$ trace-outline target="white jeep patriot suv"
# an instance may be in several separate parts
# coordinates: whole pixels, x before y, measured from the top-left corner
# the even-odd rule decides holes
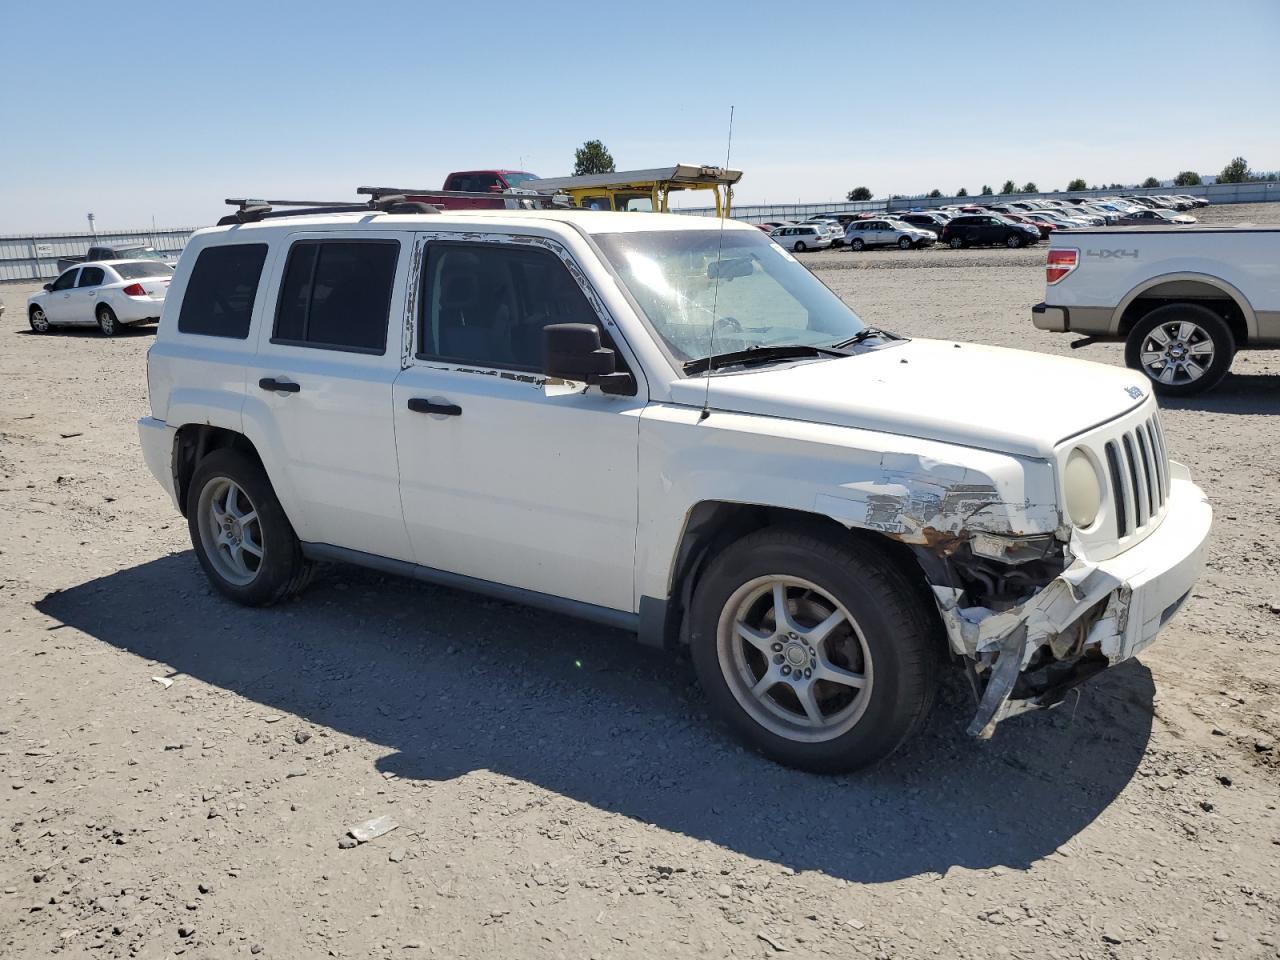
[[[196,233],[181,257],[148,360],[151,415],[138,424],[147,464],[187,518],[195,553],[215,588],[243,604],[269,604],[304,588],[314,561],[346,561],[632,629],[648,644],[687,647],[715,712],[750,745],[781,762],[821,772],[859,768],[886,756],[921,725],[945,662],[968,672],[979,702],[969,732],[985,736],[1005,716],[1057,703],[1075,683],[1142,650],[1187,598],[1201,567],[1212,511],[1184,468],[1168,459],[1156,405],[1140,373],[1049,356],[950,342],[905,339],[868,326],[789,253],[751,225],[672,215],[575,211],[479,211],[430,215],[369,211],[261,217]]]

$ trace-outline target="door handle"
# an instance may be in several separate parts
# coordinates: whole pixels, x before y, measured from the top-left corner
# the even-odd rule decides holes
[[[456,404],[432,401],[424,398],[410,398],[407,403],[408,409],[415,412],[449,416],[460,416],[462,412],[461,407]]]
[[[274,378],[263,378],[259,380],[258,384],[261,389],[269,391],[276,391],[288,393],[298,393],[300,390],[300,385],[296,383],[287,381],[281,381]]]

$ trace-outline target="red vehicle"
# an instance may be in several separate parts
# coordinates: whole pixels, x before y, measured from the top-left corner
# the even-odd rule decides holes
[[[519,199],[521,195],[536,199],[538,194],[523,185],[540,178],[526,171],[491,169],[453,172],[447,175],[441,191],[403,190],[407,201],[424,202],[446,209],[514,209],[536,205],[537,201]],[[493,194],[492,198],[475,194]]]
[[[1055,228],[1051,225],[1017,214],[1011,213],[1002,213],[1001,215],[1006,219],[1031,226],[1037,228],[1042,239],[1047,239],[1051,233]]]

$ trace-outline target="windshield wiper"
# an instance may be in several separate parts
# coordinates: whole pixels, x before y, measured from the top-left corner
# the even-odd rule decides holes
[[[688,361],[683,364],[683,370],[689,374],[695,374],[732,365],[752,365],[790,359],[820,356],[843,357],[848,354],[834,347],[823,347],[799,344],[786,344],[784,345],[756,345],[743,350],[733,351]]]
[[[902,339],[901,337],[878,328],[869,326],[865,328],[846,340],[833,344],[831,349],[843,349],[857,345],[873,337],[890,340]]]

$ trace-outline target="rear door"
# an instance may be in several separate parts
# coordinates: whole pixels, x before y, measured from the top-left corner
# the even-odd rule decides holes
[[[105,270],[99,266],[87,266],[82,268],[70,301],[71,319],[77,322],[88,323],[96,321],[95,310],[98,301],[99,291],[106,279]]]
[[[400,256],[409,234],[361,230],[357,235],[301,232],[284,237],[276,249],[255,356],[248,369],[244,415],[246,424],[257,424],[277,471],[285,471],[290,489],[291,517],[301,539],[406,561],[412,557],[400,507],[394,429],[391,410],[392,384],[400,371],[400,331],[408,256]]]

